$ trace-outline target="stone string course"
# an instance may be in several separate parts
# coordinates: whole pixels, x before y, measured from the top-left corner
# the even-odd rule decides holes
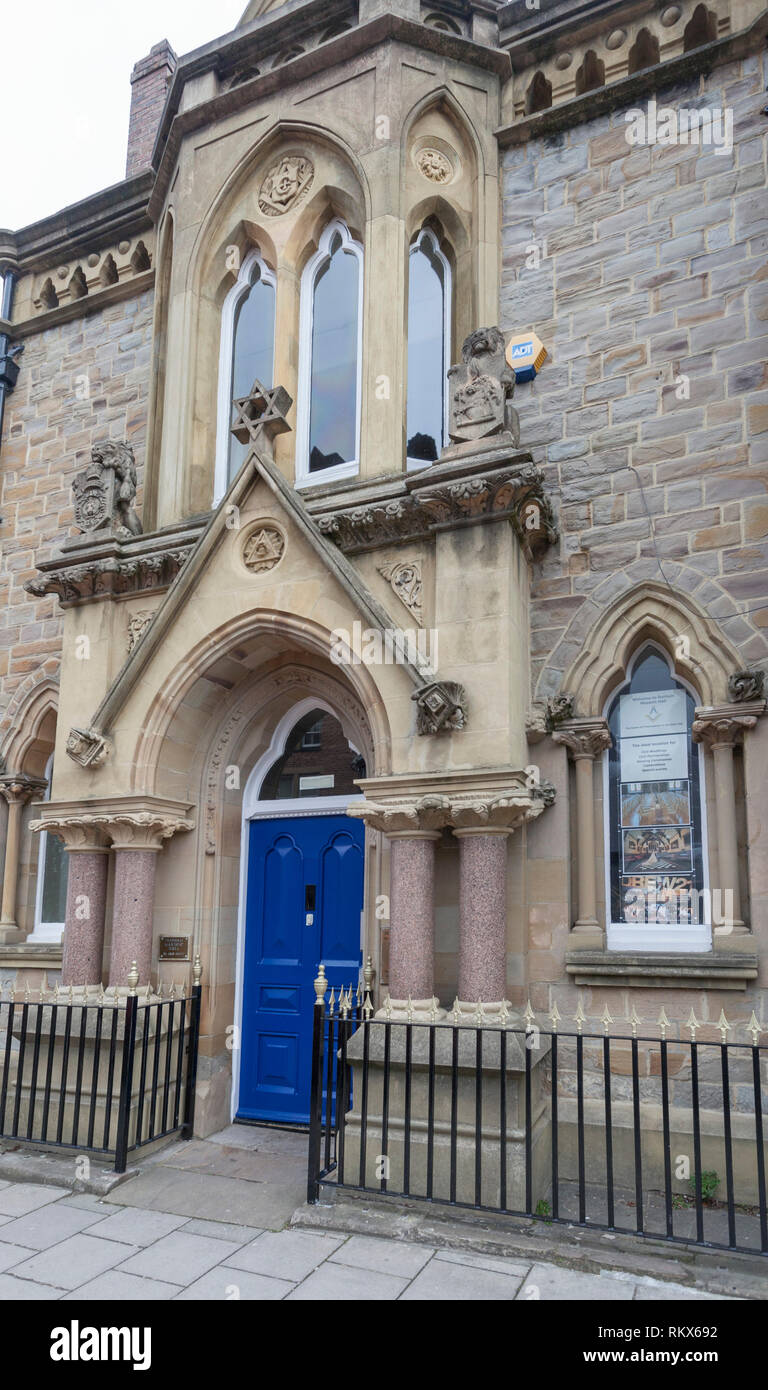
[[[89,459],[92,444],[106,438],[125,438],[133,444],[139,468],[139,508],[145,446],[149,387],[153,294],[149,293],[30,338],[26,342],[18,384],[7,403],[0,468],[3,566],[0,570],[0,742],[13,724],[14,710],[39,680],[58,677],[61,625],[59,602],[53,595],[36,600],[23,590],[23,584],[36,576],[38,561],[50,558],[73,531],[71,480]],[[83,375],[89,376],[89,397],[78,400]]]
[[[768,121],[763,113],[768,60],[753,56],[717,69],[711,76],[658,94],[658,104],[728,106],[734,113],[734,151],[717,155],[711,146],[632,148],[621,110],[564,133],[504,152],[503,251],[501,326],[510,333],[535,328],[551,355],[537,380],[515,392],[523,442],[545,471],[547,492],[559,499],[561,539],[537,568],[532,604],[533,685],[540,699],[556,693],[596,614],[589,600],[600,586],[600,610],[632,583],[665,577],[694,594],[711,616],[721,619],[738,608],[755,610],[768,596],[768,240],[768,207],[764,193]],[[749,664],[768,663],[767,608],[729,621],[724,630]],[[689,378],[690,399],[678,401],[675,390],[681,374]],[[542,253],[538,269],[525,267],[534,244]],[[654,523],[655,541],[651,538],[646,505]]]

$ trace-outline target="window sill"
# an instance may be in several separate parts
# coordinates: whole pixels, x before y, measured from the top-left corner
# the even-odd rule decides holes
[[[31,967],[42,969],[61,970],[63,948],[61,943],[25,941],[17,944],[0,945],[0,969],[7,969]]]
[[[744,991],[749,983],[757,978],[758,968],[757,955],[750,953],[725,953],[721,956],[713,952],[680,954],[668,953],[650,953],[584,950],[567,952],[566,957],[566,970],[577,986],[603,986],[612,983],[639,988],[689,988]]]

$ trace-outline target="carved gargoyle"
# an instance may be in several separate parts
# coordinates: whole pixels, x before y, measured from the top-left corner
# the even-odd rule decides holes
[[[137,489],[137,473],[133,449],[127,441],[107,440],[92,447],[90,465],[73,480],[75,523],[82,533],[90,533],[105,530],[117,536],[127,537],[142,534],[142,525],[133,507]]]
[[[497,435],[509,435],[514,448],[519,445],[519,418],[512,404],[516,375],[506,362],[504,336],[497,326],[478,329],[466,339],[462,347],[462,363],[452,366],[448,372],[450,393],[449,436],[454,443],[473,441]]]

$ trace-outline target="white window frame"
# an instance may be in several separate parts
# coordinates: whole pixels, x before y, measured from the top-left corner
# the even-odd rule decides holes
[[[336,217],[327,224],[320,238],[317,252],[309,260],[302,274],[300,297],[299,356],[295,482],[297,490],[355,476],[359,472],[360,458],[363,338],[364,260],[363,246],[353,238],[346,223]],[[355,446],[355,459],[313,473],[309,470],[311,401],[312,349],[315,283],[319,272],[330,260],[330,246],[337,233],[342,239],[341,253],[353,255],[357,260],[359,277],[358,302]]]
[[[65,923],[48,923],[42,921],[43,896],[45,871],[49,832],[41,831],[38,853],[37,875],[33,931],[27,938],[27,942],[36,942],[60,944],[64,933]],[[45,775],[47,785],[43,800],[50,800],[53,759],[53,753],[46,764]]]
[[[275,324],[273,328],[273,376],[276,333],[276,314],[277,282],[275,273],[268,267],[258,249],[254,248],[246,255],[241,264],[236,281],[228,293],[222,305],[217,402],[217,430],[213,506],[217,506],[228,491],[229,486],[228,471],[231,430],[232,398],[231,394],[236,313],[239,306],[253,287],[254,270],[258,267],[261,281],[275,289]],[[270,388],[274,382],[262,383]]]
[[[680,954],[710,952],[713,945],[711,920],[689,925],[678,923],[674,925],[614,923],[611,917],[612,902],[610,852],[610,781],[609,766],[610,750],[606,749],[603,755],[603,809],[606,945],[607,951]],[[607,719],[610,708],[629,683],[639,658],[652,649],[665,661],[672,677],[698,702],[697,692],[676,673],[668,653],[656,642],[643,642],[628,664],[623,680],[604,703],[603,716]],[[706,805],[706,774],[703,750],[699,745],[698,758],[704,904],[711,904]]]
[[[252,820],[291,817],[312,817],[343,814],[350,805],[364,800],[363,793],[322,797],[309,797],[286,800],[264,801],[259,800],[264,780],[279,757],[284,753],[287,740],[299,720],[317,708],[339,721],[339,713],[332,705],[321,698],[307,697],[290,708],[276,726],[270,746],[258,760],[248,777],[243,792],[241,824],[241,838],[237,932],[234,1022],[236,1039],[241,1037],[243,1024],[244,972],[248,874],[249,825]],[[240,1050],[238,1045],[232,1053],[231,1120],[235,1118],[239,1106]],[[361,912],[361,944],[364,937],[364,920]],[[352,752],[360,753],[351,743]]]
[[[446,448],[449,438],[449,421],[450,411],[449,404],[448,371],[451,365],[452,287],[452,272],[450,263],[441,248],[437,235],[431,228],[423,227],[411,245],[409,252],[409,267],[411,258],[421,247],[424,240],[428,240],[432,245],[435,254],[443,266],[444,277],[443,349],[443,379],[444,383],[443,404],[443,436],[441,448]],[[406,458],[407,471],[421,470],[433,465],[422,459]],[[407,328],[407,347],[410,352],[410,313]],[[407,423],[408,402],[406,398],[406,429]],[[406,372],[406,391],[407,389],[407,370]]]

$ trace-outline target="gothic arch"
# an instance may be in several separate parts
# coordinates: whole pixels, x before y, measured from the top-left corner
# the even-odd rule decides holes
[[[38,682],[20,698],[12,712],[12,726],[0,749],[0,762],[9,772],[41,777],[54,746],[58,706],[59,686],[57,681],[48,678]]]
[[[650,641],[658,643],[669,655],[676,675],[693,686],[702,705],[714,705],[728,700],[728,678],[741,664],[738,652],[725,637],[719,626],[691,595],[654,580],[633,586],[602,613],[586,635],[583,650],[565,673],[562,689],[575,697],[576,708],[579,715],[600,716],[608,696],[623,682],[628,663],[639,647]]]

